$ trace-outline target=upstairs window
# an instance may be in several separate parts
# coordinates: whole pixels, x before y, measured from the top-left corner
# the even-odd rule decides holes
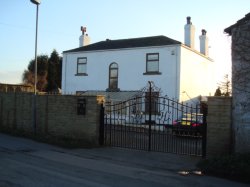
[[[81,57],[77,59],[77,71],[76,75],[81,76],[87,76],[87,58],[85,57]]]
[[[145,75],[150,74],[148,75],[155,74],[162,74],[159,71],[159,53],[147,53],[146,56],[146,72],[144,73]]]

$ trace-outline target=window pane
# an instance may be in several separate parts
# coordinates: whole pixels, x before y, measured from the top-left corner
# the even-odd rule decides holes
[[[118,64],[114,63],[112,63],[110,67],[111,68],[118,68]]]
[[[87,58],[78,58],[78,63],[87,63]]]
[[[82,73],[86,73],[86,64],[78,64],[78,68],[77,73],[81,74]]]
[[[77,59],[77,74],[82,74],[87,73],[87,58],[85,57],[81,57]]]
[[[159,55],[157,54],[149,54],[147,60],[157,60],[158,62],[159,58]]]
[[[118,69],[111,69],[110,72],[110,77],[118,77]]]
[[[118,80],[116,79],[110,79],[110,89],[117,89],[118,87]]]
[[[118,64],[114,62],[110,64],[109,69],[109,89],[114,91],[118,89]]]
[[[158,62],[159,61],[150,61],[148,62],[147,63],[147,72],[158,72],[159,71]]]

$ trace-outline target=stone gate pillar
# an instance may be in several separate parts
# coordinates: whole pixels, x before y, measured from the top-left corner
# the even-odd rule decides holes
[[[232,99],[233,98],[229,97],[217,96],[219,97],[208,97],[208,105],[207,126],[207,157],[213,157],[226,154],[230,154],[232,149],[233,142],[232,138],[231,117],[231,109]]]

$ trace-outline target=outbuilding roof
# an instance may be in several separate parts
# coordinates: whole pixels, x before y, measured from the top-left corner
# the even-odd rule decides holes
[[[128,100],[133,98],[137,96],[140,96],[144,93],[140,90],[122,91],[113,92],[98,90],[94,91],[89,90],[85,91],[77,91],[76,95],[87,96],[93,96],[102,95],[106,97],[106,99],[112,100],[113,101],[117,101],[119,102]]]
[[[249,21],[250,21],[250,13],[249,13],[245,15],[245,17],[237,21],[236,23],[225,29],[224,28],[224,32],[228,33],[230,36],[232,33],[232,29],[233,29],[239,26],[244,24]]]
[[[64,52],[64,53],[71,52],[92,51],[99,50],[121,49],[124,48],[134,48],[141,47],[156,46],[160,46],[177,44],[181,44],[182,43],[178,41],[167,37],[162,35],[158,36],[147,37],[135,38],[127,39],[111,40],[107,39],[107,40],[95,43],[85,46],[69,50],[65,51]]]

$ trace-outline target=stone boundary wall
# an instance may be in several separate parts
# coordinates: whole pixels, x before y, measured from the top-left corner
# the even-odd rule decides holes
[[[232,104],[232,98],[230,97],[224,97],[220,96],[222,97],[208,97],[208,102],[207,129],[207,157],[213,157],[221,155],[229,154],[231,153],[233,149],[232,132],[232,113],[231,115],[232,108],[231,110]]]
[[[232,82],[233,108],[232,112],[233,116],[233,127],[235,134],[235,152],[243,153],[246,152],[250,152],[250,80],[249,76],[250,62],[250,12],[244,18],[238,21],[236,26],[232,28],[231,34],[232,36]]]
[[[36,115],[34,115],[34,95],[31,93],[0,93],[0,131],[13,133],[14,132],[29,136],[34,136],[34,132],[38,136],[44,138],[52,137],[53,139],[74,140],[83,145],[94,146],[99,146],[99,133],[100,111],[100,106],[97,102],[97,96],[58,95],[36,95]],[[86,115],[77,115],[77,102],[80,97],[86,99]],[[34,116],[36,116],[36,128],[34,128]]]

